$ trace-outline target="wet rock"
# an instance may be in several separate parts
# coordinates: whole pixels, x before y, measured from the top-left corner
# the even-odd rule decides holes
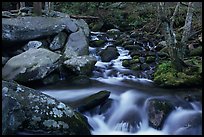
[[[41,48],[37,49],[31,49],[16,56],[15,56],[8,60],[8,61],[5,65],[2,70],[2,78],[5,80],[14,80],[24,82],[40,79],[44,78],[46,76],[53,71],[58,67],[60,63],[60,59],[61,55],[57,54],[45,49]]]
[[[116,29],[111,29],[107,31],[107,33],[110,37],[114,39],[118,38],[121,33],[120,30]]]
[[[78,109],[81,113],[82,112],[92,109],[97,106],[98,106],[106,101],[110,95],[110,92],[105,90],[103,91],[101,91],[97,93],[91,95],[82,99],[69,103],[69,105],[70,105],[74,108]]]
[[[101,60],[104,62],[108,62],[112,60],[117,58],[119,55],[117,48],[109,46],[108,47],[101,51],[99,54],[101,56]]]
[[[27,41],[35,39],[53,35],[58,33],[65,29],[68,32],[76,32],[78,28],[72,20],[68,18],[64,18],[40,17],[20,17],[18,18],[8,18],[10,19],[4,18],[2,20],[2,41],[5,42],[11,43],[14,42]]]
[[[149,122],[150,126],[157,129],[161,129],[164,123],[164,122],[168,116],[174,109],[173,105],[168,101],[167,100],[157,99],[152,99],[148,100],[147,106],[147,110]]]
[[[142,63],[144,64],[141,64],[141,70],[148,70],[150,66],[146,63]]]
[[[141,69],[141,65],[139,64],[135,64],[131,65],[130,69],[136,71],[142,70]]]
[[[139,57],[140,64],[141,63],[145,63],[145,59],[146,61],[145,57]]]
[[[23,48],[25,51],[30,49],[33,48],[37,49],[41,47],[42,46],[42,42],[38,41],[29,41]]]
[[[50,74],[44,78],[43,77],[42,82],[44,85],[51,84],[58,82],[60,79],[60,78],[59,74],[54,73],[53,75],[52,73]]]
[[[104,45],[106,41],[107,40],[98,39],[100,40],[95,40],[90,42],[90,46],[93,47],[99,47],[104,46]]]
[[[85,75],[80,75],[78,76],[77,76],[73,78],[72,78],[71,82],[72,81],[71,83],[78,86],[85,86],[89,85],[91,81],[90,81],[89,77],[88,77]]]
[[[3,112],[2,116],[4,117],[4,122],[5,122],[2,126],[3,134],[10,134],[10,130],[12,127],[12,134],[15,134],[18,130],[43,131],[48,134],[57,135],[75,135],[90,134],[89,127],[88,123],[82,118],[83,116],[79,113],[74,112],[71,107],[47,95],[33,89],[14,83],[3,81],[2,84],[2,95],[3,105],[2,103],[3,108],[2,112]]]
[[[124,48],[128,50],[142,50],[142,47],[139,45],[125,45]]]
[[[122,66],[126,67],[130,67],[131,66],[130,61],[130,59],[124,59],[122,62]]]
[[[156,62],[155,61],[155,56],[147,56],[146,61],[148,63]]]
[[[86,55],[87,56],[73,56],[72,58],[65,61],[64,62],[64,66],[65,64],[66,68],[70,69],[74,72],[81,75],[90,75],[93,69],[96,62],[96,58],[94,56],[90,56]]]
[[[73,56],[77,56],[88,55],[89,52],[88,47],[88,40],[85,35],[83,31],[81,30],[83,29],[79,29],[78,31],[69,35],[68,40],[65,46],[64,57],[66,59],[72,58]]]
[[[51,50],[57,50],[63,48],[66,42],[67,36],[68,35],[64,32],[61,32],[57,34],[54,38],[52,42],[49,47]]]

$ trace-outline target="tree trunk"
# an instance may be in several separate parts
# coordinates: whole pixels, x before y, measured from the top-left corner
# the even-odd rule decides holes
[[[188,8],[185,22],[183,33],[182,37],[181,42],[184,46],[182,49],[183,55],[185,55],[185,50],[187,46],[186,46],[188,39],[190,35],[192,21],[193,11],[193,7],[194,3],[193,2],[189,2],[188,4]]]
[[[49,2],[45,2],[45,11],[49,11]]]
[[[41,16],[42,14],[42,2],[33,2],[34,12],[34,14],[38,15],[36,16]]]
[[[165,7],[165,3],[164,2],[160,2],[159,5],[159,16],[163,26],[163,28],[165,39],[167,43],[169,55],[172,63],[174,67],[177,71],[182,71],[183,69],[183,62],[181,58],[182,51],[181,53],[180,50],[183,45],[177,42],[176,37],[176,35],[173,29],[173,25],[175,18],[175,16],[177,12],[179,7],[179,3],[178,2],[172,17],[169,20],[167,17],[167,12]]]
[[[20,8],[21,10],[24,6],[25,8],[25,2],[20,2]]]

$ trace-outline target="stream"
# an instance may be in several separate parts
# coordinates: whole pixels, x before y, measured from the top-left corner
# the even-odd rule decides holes
[[[107,47],[112,45],[111,40],[108,40],[111,42],[106,42],[103,47],[89,47],[90,54],[94,55],[97,59],[92,77],[90,79],[89,84],[81,85],[70,85],[68,80],[62,80],[57,83],[38,88],[40,90],[44,93],[53,97],[63,102],[70,101],[75,101],[77,100],[98,92],[102,90],[107,90],[111,92],[109,97],[110,103],[103,114],[100,110],[100,106],[90,111],[83,112],[92,128],[91,133],[93,135],[163,135],[181,134],[194,135],[202,134],[202,102],[194,100],[190,101],[186,101],[183,97],[190,95],[202,96],[201,92],[195,89],[166,89],[160,88],[154,85],[153,81],[143,77],[137,78],[132,71],[122,66],[122,59],[130,59],[129,51],[119,46],[116,47],[119,53],[118,58],[110,61],[111,62],[102,62],[97,52]],[[148,121],[147,102],[153,98],[170,100],[174,105],[174,109],[165,120],[163,126],[159,129],[152,128]],[[92,32],[91,40],[97,39],[97,36],[101,33]]]

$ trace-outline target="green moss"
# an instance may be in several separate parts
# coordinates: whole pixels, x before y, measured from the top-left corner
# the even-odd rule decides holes
[[[155,61],[155,57],[153,56],[149,56],[146,58],[146,62],[149,63],[154,62]]]
[[[139,63],[139,61],[140,63],[139,58],[135,59],[133,59],[129,62],[132,64]]]
[[[190,75],[185,73],[187,71],[181,72],[177,72],[172,65],[170,61],[169,62],[165,62],[159,65],[156,70],[154,74],[154,82],[159,85],[163,87],[173,87],[186,86],[190,86],[201,85],[202,81],[202,77],[199,72],[199,69],[197,69],[197,71],[191,73]]]
[[[133,65],[132,65],[130,69],[136,71],[137,71],[141,69],[140,64],[135,64]]]
[[[122,66],[126,67],[130,67],[130,60],[126,59],[122,61]]]

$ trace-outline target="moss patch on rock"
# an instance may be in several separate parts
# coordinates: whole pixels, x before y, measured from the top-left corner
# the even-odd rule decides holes
[[[172,65],[170,61],[165,61],[167,62],[164,62],[159,65],[158,66],[154,74],[154,79],[153,79],[156,84],[163,87],[174,87],[191,86],[196,86],[201,85],[202,81],[202,74],[201,76],[202,71],[200,71],[200,67],[198,66],[202,66],[202,62],[199,63],[195,66],[190,66],[187,68],[182,72],[177,72]]]

